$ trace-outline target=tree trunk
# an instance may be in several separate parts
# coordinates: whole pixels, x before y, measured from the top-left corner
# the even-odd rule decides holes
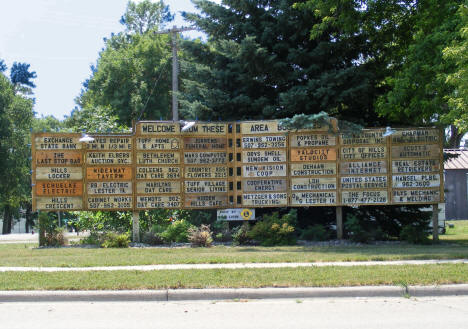
[[[12,223],[12,217],[11,213],[10,208],[7,204],[4,208],[3,227],[3,228],[2,234],[9,234],[11,233]]]
[[[460,144],[461,140],[465,133],[464,132],[460,132],[459,130],[455,125],[451,125],[450,128],[450,137],[448,143],[449,144],[448,147],[451,148],[456,149],[460,147]]]
[[[26,203],[24,206],[26,207],[25,222],[25,232],[28,233],[29,233],[29,230],[30,226],[32,227],[31,223],[32,219],[32,208],[30,203]]]

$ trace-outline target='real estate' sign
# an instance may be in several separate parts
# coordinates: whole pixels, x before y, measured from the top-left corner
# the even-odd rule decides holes
[[[338,132],[336,121],[332,126],[288,131],[275,120],[222,123],[198,122],[184,132],[178,122],[153,121],[136,123],[133,134],[93,134],[94,142],[80,142],[81,133],[35,133],[32,137],[32,180],[33,208],[46,211],[103,210],[137,211],[148,209],[204,209],[217,208],[246,209],[260,207],[288,207],[431,204],[444,201],[442,132],[434,128],[398,128],[392,136],[384,136],[385,129],[365,129],[356,133]]]

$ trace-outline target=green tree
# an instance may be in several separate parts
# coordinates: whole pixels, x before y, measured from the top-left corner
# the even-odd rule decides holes
[[[107,40],[104,48],[99,55],[96,66],[92,68],[92,76],[84,84],[84,89],[81,94],[76,100],[78,106],[67,120],[67,126],[85,126],[89,119],[96,115],[95,123],[103,118],[110,117],[115,118],[115,125],[111,125],[111,129],[121,126],[130,126],[132,121],[138,119],[151,119],[168,118],[170,110],[170,65],[169,36],[154,33],[164,23],[172,17],[163,2],[152,3],[148,0],[136,4],[130,1],[121,23],[125,25],[126,31],[113,35]],[[101,127],[85,127],[93,129]]]
[[[13,221],[13,216],[18,210],[22,204],[30,202],[30,149],[28,145],[30,142],[30,128],[32,124],[33,116],[33,100],[15,91],[15,87],[7,78],[3,73],[0,73],[0,178],[0,208],[3,212],[3,234],[11,233]]]
[[[389,63],[392,69],[384,79],[382,85],[387,91],[376,101],[376,108],[378,112],[395,122],[403,122],[413,125],[438,125],[443,127],[452,126],[449,143],[450,147],[458,147],[462,137],[468,129],[453,125],[458,118],[452,114],[453,104],[448,103],[448,97],[454,94],[454,87],[445,81],[447,75],[451,76],[455,68],[454,61],[448,57],[444,58],[443,50],[457,39],[457,34],[460,24],[460,18],[455,14],[461,1],[457,0],[445,1],[427,0],[418,2],[415,10],[412,30],[412,37],[407,44],[400,45],[401,49],[399,56],[393,63]]]
[[[205,0],[196,0],[194,5],[201,10],[200,14],[184,13],[185,17],[208,35],[208,42],[186,42],[184,47],[189,57],[182,67],[188,77],[183,80],[182,99],[183,115],[207,119],[254,119],[291,117],[295,114],[312,114],[324,111],[339,118],[377,125],[379,121],[373,110],[375,75],[366,65],[360,65],[359,59],[364,57],[367,50],[354,45],[362,45],[361,36],[348,35],[347,42],[336,42],[341,31],[332,26],[325,32],[311,39],[310,32],[319,21],[314,12],[303,6],[293,7],[295,0],[261,1],[245,1],[225,0],[221,5]]]
[[[125,14],[121,18],[120,22],[125,26],[127,31],[135,33],[144,34],[158,28],[162,23],[172,21],[173,17],[169,9],[169,6],[165,5],[163,1],[154,2],[153,4],[150,0],[145,0],[137,4],[137,3],[129,1]]]
[[[38,132],[43,131],[58,131],[64,128],[64,126],[63,122],[51,115],[47,115],[49,116],[42,116],[39,118],[34,118],[32,127],[34,131]]]
[[[445,118],[454,124],[461,132],[468,132],[468,46],[468,2],[466,2],[460,6],[456,15],[461,19],[461,26],[458,32],[459,38],[450,45],[446,47],[443,51],[444,58],[449,61],[455,63],[455,70],[446,76],[446,82],[453,88],[453,92],[446,97],[450,108],[450,112],[446,114]]]

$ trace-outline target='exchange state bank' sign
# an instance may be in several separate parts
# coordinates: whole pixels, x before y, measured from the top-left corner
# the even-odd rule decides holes
[[[443,201],[443,177],[442,132],[434,128],[410,128],[396,129],[396,133],[388,137],[383,136],[384,129],[365,129],[358,133],[329,132],[327,128],[293,130],[289,131],[273,121],[198,123],[183,133],[179,123],[159,121],[137,122],[133,134],[93,134],[94,141],[87,143],[79,142],[80,134],[66,133],[34,133],[32,137],[33,209],[53,211],[74,210],[139,210],[163,208],[182,209],[279,207],[432,204]]]

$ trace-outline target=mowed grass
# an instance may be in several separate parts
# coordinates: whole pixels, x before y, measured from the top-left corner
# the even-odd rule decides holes
[[[468,247],[468,220],[459,220],[455,221],[446,221],[446,233],[439,237],[441,241],[454,243]],[[453,224],[453,228],[448,227]]]
[[[122,249],[50,248],[40,249],[34,244],[21,243],[17,244],[0,244],[0,266],[84,267],[101,266],[136,265],[177,264],[222,263],[262,263],[297,262],[354,261],[411,260],[416,259],[451,259],[468,258],[468,220],[447,222],[454,225],[453,229],[447,226],[447,233],[440,236],[441,244],[421,245],[400,244],[396,245],[379,245],[312,247],[293,246],[287,247],[234,247],[218,246],[210,248],[134,248]]]
[[[153,271],[118,271],[54,272],[50,273],[40,272],[0,272],[0,290],[103,290],[148,289],[207,288],[275,287],[327,287],[376,285],[432,285],[468,283],[468,264],[444,264],[442,265],[396,266],[344,267],[298,268],[264,269],[247,269],[231,270],[227,269],[207,270],[175,270]]]
[[[30,267],[35,266],[82,267],[128,265],[180,264],[223,263],[262,263],[295,262],[353,261],[368,261],[426,259],[447,259],[468,258],[468,246],[448,245],[371,245],[339,247],[303,247],[299,246],[283,247],[232,247],[218,246],[210,248],[139,248],[117,249],[54,248],[40,249],[21,244],[0,245],[0,266],[23,266]]]

